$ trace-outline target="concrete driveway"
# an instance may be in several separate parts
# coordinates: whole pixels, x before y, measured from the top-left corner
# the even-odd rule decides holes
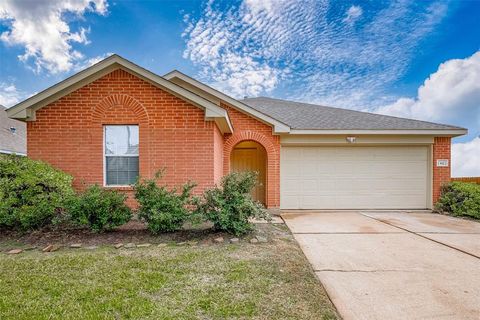
[[[480,319],[480,223],[419,211],[320,211],[302,212],[284,212],[282,216],[306,255],[343,319]]]

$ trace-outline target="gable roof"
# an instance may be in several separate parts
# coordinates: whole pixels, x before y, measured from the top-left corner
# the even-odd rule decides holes
[[[191,103],[205,110],[205,116],[206,120],[214,120],[219,126],[222,132],[232,132],[232,127],[227,112],[223,109],[210,101],[163,78],[115,54],[87,68],[43,91],[29,98],[7,110],[7,114],[11,118],[21,119],[27,121],[35,121],[35,111],[91,82],[119,68],[137,76],[142,79]]]
[[[162,77],[151,72],[115,54],[33,96],[7,110],[7,115],[11,118],[27,121],[35,121],[35,111],[49,104],[95,80],[117,69],[122,69],[184,100],[189,102],[205,111],[205,120],[215,121],[222,133],[232,133],[233,129],[227,111],[220,107],[220,102],[224,102],[236,109],[264,123],[271,125],[275,134],[413,134],[455,136],[466,134],[467,130],[459,127],[357,111],[263,97],[237,100],[194,79],[176,70],[169,73]]]
[[[281,120],[261,111],[251,107],[239,100],[233,98],[193,78],[188,76],[177,70],[173,70],[162,77],[168,80],[196,93],[203,96],[205,98],[216,102],[223,101],[240,111],[264,123],[271,125],[273,128],[274,133],[286,133],[290,132],[290,127],[281,121]]]
[[[26,126],[23,122],[16,120],[7,118],[6,108],[0,105],[0,153],[5,153],[9,154],[14,153],[20,155],[26,155]],[[12,128],[14,128],[15,132],[12,132]]]
[[[257,98],[245,98],[242,102],[257,110],[283,122],[291,127],[292,133],[328,133],[333,132],[360,133],[367,131],[382,133],[402,134],[409,133],[415,133],[419,134],[426,133],[432,134],[459,135],[465,134],[467,130],[463,128],[454,126],[390,116],[358,111],[283,100],[263,97]]]

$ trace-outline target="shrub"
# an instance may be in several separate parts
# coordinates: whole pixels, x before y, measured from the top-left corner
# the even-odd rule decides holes
[[[257,174],[253,172],[243,172],[241,173],[232,173],[224,177],[221,182],[221,187],[216,186],[215,188],[205,191],[201,198],[197,199],[196,208],[196,214],[213,223],[215,229],[238,235],[244,234],[252,230],[253,226],[249,220],[251,218],[269,219],[269,216],[261,204],[253,200],[250,193],[256,184],[257,180]]]
[[[52,220],[64,207],[66,199],[70,197],[73,193],[71,176],[43,162],[32,160],[28,158],[11,155],[11,156],[0,156],[0,227],[4,227],[13,229],[28,230],[35,229],[50,224]]]
[[[480,219],[480,185],[472,183],[460,182],[452,182],[443,186],[442,186],[440,198],[436,205],[436,209],[442,212],[448,213],[454,216],[465,216]]]
[[[192,191],[196,184],[192,182],[188,182],[181,187],[181,192],[177,192],[177,188],[168,190],[166,186],[158,186],[157,181],[163,176],[163,171],[158,171],[153,179],[138,180],[134,187],[135,193],[135,197],[139,204],[138,214],[140,218],[146,222],[148,228],[153,234],[157,234],[161,232],[172,232],[181,229],[184,223],[189,216],[188,204],[190,204]]]
[[[111,230],[128,222],[131,218],[132,214],[130,208],[125,205],[126,195],[114,190],[108,190],[96,185],[89,187],[83,192],[76,196],[73,196],[69,199],[67,207],[67,217],[68,221],[78,225],[89,227],[92,231],[101,232]]]

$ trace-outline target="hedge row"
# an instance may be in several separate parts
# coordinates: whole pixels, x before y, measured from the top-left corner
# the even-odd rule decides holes
[[[0,161],[0,227],[25,231],[37,229],[51,225],[68,225],[85,226],[96,232],[108,231],[128,222],[132,216],[132,210],[125,204],[126,196],[118,191],[105,189],[97,185],[91,186],[79,194],[73,190],[71,176],[45,163],[22,157],[10,156],[1,156]],[[223,178],[221,185],[206,191],[200,196],[191,196],[196,183],[188,182],[178,189],[158,184],[163,172],[159,172],[154,179],[139,179],[134,186],[135,197],[139,204],[138,215],[145,222],[152,233],[169,232],[181,229],[185,222],[198,223],[211,220],[215,229],[239,235],[248,232],[252,227],[250,218],[268,218],[263,206],[251,198],[250,192],[256,183],[256,174],[251,172],[229,174]]]
[[[443,186],[441,192],[441,196],[436,205],[436,210],[455,216],[461,216],[480,219],[480,185],[475,183],[461,182],[454,181]]]

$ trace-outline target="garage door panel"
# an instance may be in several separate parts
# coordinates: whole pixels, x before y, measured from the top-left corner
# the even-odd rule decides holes
[[[302,207],[299,202],[301,198],[296,195],[284,195],[286,194],[282,195],[281,204],[282,207],[286,209],[291,209],[300,208]]]
[[[384,191],[395,192],[395,190],[399,190],[402,193],[406,193],[410,191],[415,191],[413,192],[418,193],[418,191],[423,192],[424,189],[423,185],[426,185],[426,180],[424,179],[414,180],[416,181],[403,179],[404,181],[403,183],[399,183],[398,179],[374,179],[367,181],[372,184],[371,186],[371,190],[380,191]],[[365,186],[366,188],[369,186]]]
[[[301,177],[309,178],[312,174],[318,174],[319,170],[318,169],[318,164],[315,162],[309,160],[309,161],[304,162],[300,168],[300,173]]]
[[[304,160],[313,160],[315,161],[319,156],[319,152],[315,148],[311,148],[309,149],[305,149],[301,150],[302,158]]]
[[[304,179],[303,181],[302,179],[300,190],[305,194],[311,194],[316,195],[318,191],[318,181],[313,179]]]
[[[325,175],[327,176],[332,172],[334,172],[338,170],[335,163],[333,162],[327,163],[329,162],[319,162],[316,167],[317,169],[317,173],[321,175]],[[321,161],[320,159],[319,161]]]
[[[295,178],[300,177],[301,173],[301,168],[302,167],[298,166],[298,162],[292,161],[287,161],[281,164],[284,170],[285,176],[287,178]]]
[[[427,208],[428,166],[428,147],[410,146],[412,147],[282,147],[281,158],[281,207],[287,209],[344,209],[379,208],[383,209],[398,208]]]
[[[284,193],[286,194],[291,193],[296,194],[300,190],[302,181],[299,179],[285,179],[284,181],[283,179],[282,188]]]

